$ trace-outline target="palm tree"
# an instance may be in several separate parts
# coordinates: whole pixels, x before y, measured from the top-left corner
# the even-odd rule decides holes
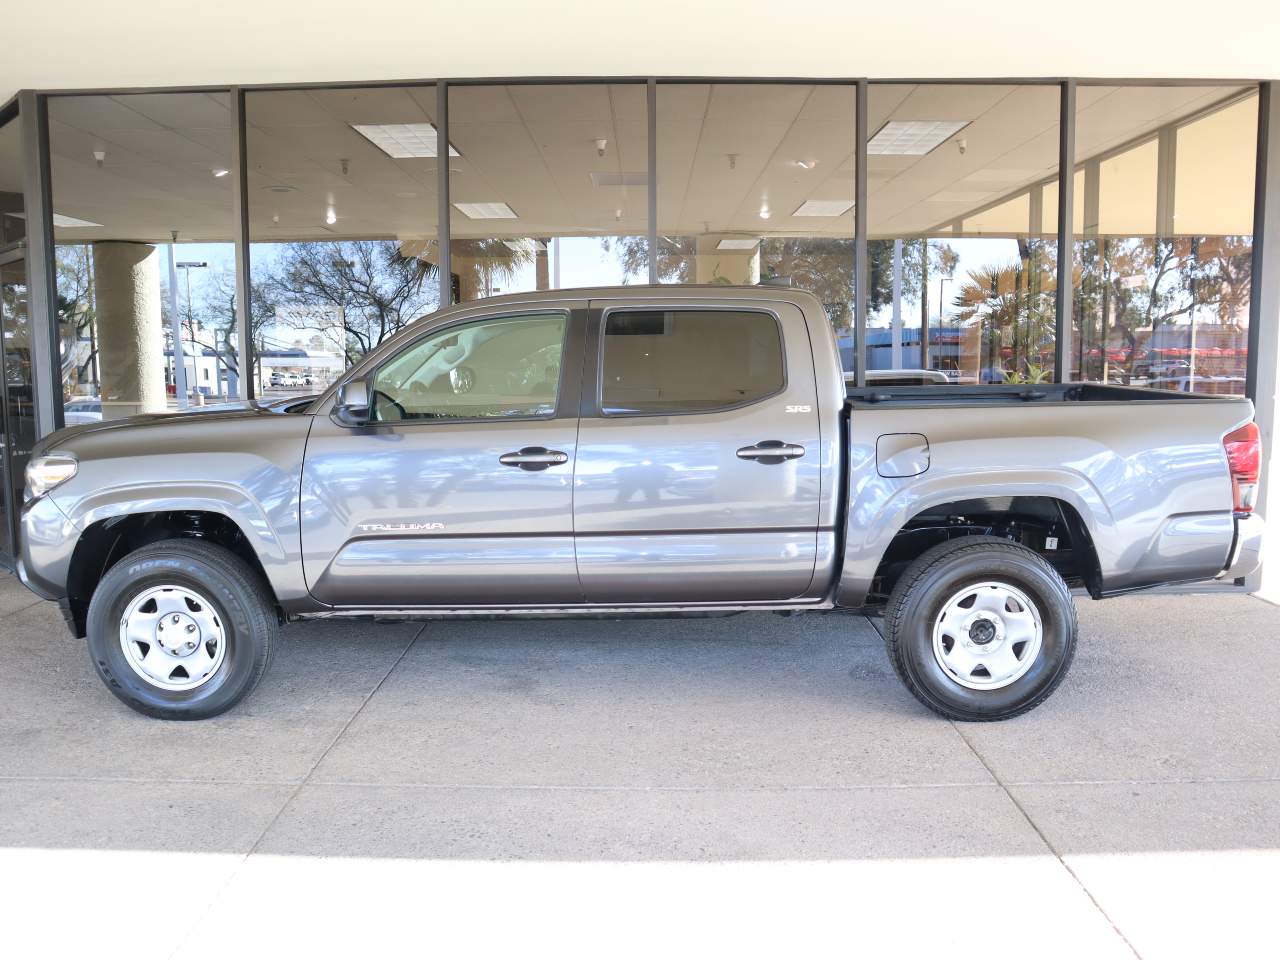
[[[971,272],[957,292],[954,303],[959,323],[980,326],[983,359],[979,365],[984,369],[1001,369],[1012,381],[1041,382],[1052,373],[1044,360],[1045,351],[1052,346],[1055,332],[1052,273],[1040,262],[1041,252],[1028,246],[1025,257],[1015,263],[990,265]],[[1011,351],[1012,369],[1005,368],[1003,353],[1006,348]]]

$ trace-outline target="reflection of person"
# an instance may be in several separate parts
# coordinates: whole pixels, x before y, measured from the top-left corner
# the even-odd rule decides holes
[[[662,488],[668,483],[672,471],[670,467],[654,464],[649,461],[644,461],[637,465],[617,468],[614,472],[617,488],[617,497],[615,502],[620,504],[629,502],[636,493],[644,501],[654,503],[660,501]]]
[[[994,366],[989,366],[984,368],[980,371],[979,378],[980,382],[986,384],[996,384],[1006,382],[1007,378],[1006,372],[1002,368]]]

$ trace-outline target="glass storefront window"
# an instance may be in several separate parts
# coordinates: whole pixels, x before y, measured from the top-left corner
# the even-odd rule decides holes
[[[227,93],[199,93],[53,97],[49,101],[50,158],[64,414],[67,424],[175,409],[241,397],[236,328],[231,176],[231,111]]]
[[[812,293],[821,301],[847,349],[854,310],[855,89],[849,84],[780,84],[670,83],[657,86],[657,278],[664,283],[743,284],[778,281]]]
[[[245,97],[253,339],[260,389],[267,395],[318,393],[364,354],[438,306],[436,87],[424,85],[250,92]]]
[[[1258,95],[1250,88],[1183,86],[1080,86],[1077,96],[1077,215],[1074,243],[1073,379],[1214,394],[1244,394],[1246,376]]]
[[[647,98],[644,84],[523,84],[519,85],[460,85],[450,87],[450,132],[451,268],[454,296],[461,301],[514,292],[647,282]]]
[[[955,84],[872,84],[868,90],[869,288],[867,367],[871,383],[878,371],[899,370],[924,382],[978,383],[1045,382],[1054,378],[1057,187],[1060,88],[1056,85]]]

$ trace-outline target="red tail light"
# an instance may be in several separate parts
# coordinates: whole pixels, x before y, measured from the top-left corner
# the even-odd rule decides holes
[[[1225,436],[1223,440],[1232,479],[1235,512],[1250,513],[1255,505],[1261,458],[1261,443],[1259,430],[1256,423],[1250,422]]]

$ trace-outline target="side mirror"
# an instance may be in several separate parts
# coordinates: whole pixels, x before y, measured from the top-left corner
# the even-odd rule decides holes
[[[369,393],[367,381],[359,378],[345,383],[339,387],[333,412],[334,419],[342,425],[353,427],[368,423],[371,413]]]

